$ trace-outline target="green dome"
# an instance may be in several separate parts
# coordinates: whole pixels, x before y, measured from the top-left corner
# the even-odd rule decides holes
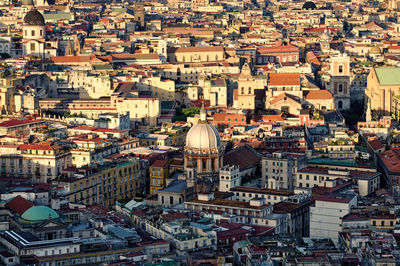
[[[40,221],[59,218],[59,215],[52,209],[48,207],[44,206],[34,206],[25,211],[20,217],[28,221]]]

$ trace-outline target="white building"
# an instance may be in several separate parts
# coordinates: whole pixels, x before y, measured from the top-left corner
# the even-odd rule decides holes
[[[338,234],[341,230],[341,221],[343,217],[348,214],[353,206],[357,206],[357,195],[348,193],[348,194],[341,193],[343,194],[338,194],[324,195],[318,196],[315,200],[315,206],[310,207],[310,238],[315,239],[322,239],[331,238],[336,244],[338,241]]]
[[[222,192],[228,192],[233,188],[241,185],[241,177],[240,172],[238,166],[231,166],[227,165],[220,169],[219,176],[219,191]]]

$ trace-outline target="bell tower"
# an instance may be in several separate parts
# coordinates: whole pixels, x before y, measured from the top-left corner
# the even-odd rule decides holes
[[[140,29],[144,29],[145,27],[145,14],[144,5],[139,3],[136,3],[134,7],[134,20],[140,24]]]

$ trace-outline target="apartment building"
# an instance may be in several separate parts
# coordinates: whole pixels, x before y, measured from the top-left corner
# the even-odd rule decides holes
[[[34,183],[44,182],[55,179],[62,171],[64,169],[71,166],[71,153],[63,147],[54,145],[46,141],[36,143],[16,145],[1,145],[0,153],[1,165],[1,175],[13,175],[27,178],[31,178]]]
[[[169,165],[168,160],[157,160],[153,162],[153,163],[150,167],[150,195],[155,195],[159,192],[157,191],[166,187],[166,178],[168,177],[169,171]]]
[[[299,169],[296,174],[296,187],[301,188],[312,188],[315,186],[330,187],[334,187],[338,184],[339,180],[351,180],[357,185],[359,192],[360,196],[365,196],[370,194],[380,188],[380,173],[374,171],[348,170],[335,170],[323,167],[304,167],[306,168]]]
[[[318,196],[315,200],[315,205],[310,208],[310,237],[315,239],[319,239],[330,238],[336,243],[338,242],[339,234],[341,230],[341,224],[342,218],[350,212],[351,208],[357,206],[357,194],[350,194],[338,193],[336,194],[324,195]]]
[[[274,152],[274,153],[267,155],[263,157],[261,162],[262,178],[262,186],[266,188],[278,190],[284,190],[293,191],[295,186],[294,181],[297,170],[306,166],[307,162],[306,156],[304,154],[290,153]]]
[[[126,159],[118,161],[112,162],[93,168],[90,167],[78,169],[74,168],[66,169],[60,177],[52,183],[60,187],[58,191],[58,196],[67,200],[70,202],[90,205],[93,204],[101,204],[108,207],[113,205],[115,201],[127,198],[132,198],[143,193],[143,191],[139,191],[140,187],[139,181],[139,159]]]

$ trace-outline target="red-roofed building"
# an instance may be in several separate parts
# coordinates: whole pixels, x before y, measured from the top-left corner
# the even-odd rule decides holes
[[[377,155],[377,169],[381,172],[384,179],[384,182],[391,192],[399,196],[400,190],[400,150],[395,150],[389,150],[382,152]]]
[[[334,99],[331,93],[327,90],[311,90],[305,92],[305,99],[306,103],[315,108],[319,110],[334,110]]]
[[[266,99],[272,99],[273,97],[277,97],[284,93],[296,97],[298,101],[303,97],[303,93],[301,90],[300,73],[268,73],[268,85],[266,93]],[[270,103],[267,100],[266,103]]]
[[[34,206],[34,204],[33,203],[18,195],[7,203],[5,206],[10,209],[15,213],[19,215],[21,215],[30,208]]]
[[[30,130],[45,125],[45,121],[41,119],[11,119],[13,120],[8,120],[1,123],[0,124],[0,136],[9,135],[31,134]]]
[[[235,114],[219,113],[215,113],[213,116],[212,124],[218,128],[232,127],[235,126],[245,126],[247,123],[247,119],[246,115],[240,114]]]
[[[290,45],[280,45],[268,47],[261,47],[257,48],[256,60],[256,64],[260,65],[264,64],[273,63],[297,63],[299,59],[299,48],[293,45],[288,44]]]

